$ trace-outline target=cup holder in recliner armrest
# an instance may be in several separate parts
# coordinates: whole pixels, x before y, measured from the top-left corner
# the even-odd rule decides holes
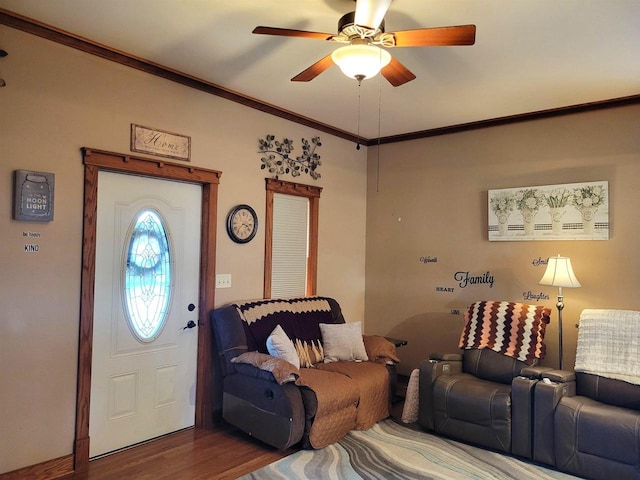
[[[533,380],[542,378],[544,373],[554,370],[552,367],[534,366],[526,367],[521,370],[520,376]]]
[[[575,382],[576,378],[575,373],[571,371],[561,370],[550,370],[542,373],[542,379],[548,379],[552,382],[557,383],[562,383]]]
[[[429,355],[429,360],[434,361],[462,361],[462,354],[456,353],[450,353],[444,354],[442,353],[434,352]]]

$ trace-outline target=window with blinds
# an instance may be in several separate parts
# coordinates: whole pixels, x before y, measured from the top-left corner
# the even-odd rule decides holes
[[[271,285],[271,298],[279,298],[297,296],[305,296],[307,285],[307,273],[309,249],[309,198],[275,193],[273,200],[272,260]]]
[[[319,204],[322,187],[284,181],[276,178],[266,178],[265,241],[264,272],[264,298],[280,298],[296,296],[311,296],[317,294]]]

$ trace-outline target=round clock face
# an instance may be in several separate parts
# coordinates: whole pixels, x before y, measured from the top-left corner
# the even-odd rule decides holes
[[[257,232],[258,222],[257,215],[253,209],[247,205],[238,205],[232,209],[227,218],[227,231],[232,240],[238,243],[246,243],[253,239],[253,238]]]

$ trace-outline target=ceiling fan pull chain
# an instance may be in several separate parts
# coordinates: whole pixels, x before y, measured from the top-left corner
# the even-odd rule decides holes
[[[358,83],[358,102],[357,123],[357,141],[356,150],[360,151],[360,125],[361,103],[361,90],[360,92],[361,84],[361,80],[359,80]]]
[[[379,75],[378,82],[378,118],[377,153],[377,160],[376,183],[376,192],[379,192],[380,184],[380,160],[381,138],[381,97],[382,81]]]

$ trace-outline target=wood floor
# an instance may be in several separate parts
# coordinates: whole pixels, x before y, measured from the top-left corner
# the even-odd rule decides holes
[[[64,478],[68,480],[111,480],[116,479],[139,480],[195,480],[234,479],[297,451],[293,449],[282,451],[271,448],[226,424],[222,423],[213,430],[187,429],[147,443],[107,456],[91,461],[87,474],[75,474]]]
[[[67,476],[64,480],[112,480],[116,479],[137,480],[204,480],[235,479],[297,451],[297,449],[282,451],[272,448],[221,421],[213,430],[188,429],[167,436],[120,452],[91,461],[87,473]],[[402,410],[402,402],[394,404],[391,413],[393,417],[400,418]]]

